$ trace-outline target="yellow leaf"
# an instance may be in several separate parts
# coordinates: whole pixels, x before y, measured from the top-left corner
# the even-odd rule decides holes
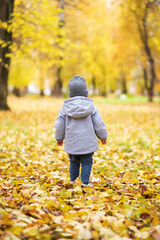
[[[29,211],[29,214],[34,217],[38,219],[39,219],[43,218],[37,213],[33,211]]]
[[[91,205],[93,203],[92,199],[88,199],[86,202],[87,205]]]
[[[38,227],[31,227],[27,228],[23,230],[23,234],[27,237],[33,237],[38,235]]]
[[[152,223],[154,226],[158,225],[159,223],[159,217],[154,217]]]
[[[102,192],[101,195],[103,197],[109,197],[110,195],[109,196],[108,192]]]
[[[9,217],[8,213],[6,213],[2,215],[0,219],[0,225],[5,225],[10,226],[8,225],[13,225],[13,222]]]
[[[128,228],[134,232],[137,232],[139,230],[134,226],[128,226]]]
[[[93,192],[93,188],[89,186],[85,187],[83,187],[83,191],[90,194]]]
[[[61,206],[61,210],[64,212],[68,212],[71,208],[72,210],[72,207],[66,204],[62,207]]]
[[[138,238],[142,239],[146,239],[150,236],[148,232],[144,231],[144,232],[139,231],[135,233],[135,236]]]
[[[139,182],[140,181],[136,178],[135,178],[133,179],[132,180],[132,184],[138,184]]]
[[[137,176],[135,172],[131,172],[129,171],[125,173],[123,177],[123,181],[126,182],[130,181],[128,182],[132,181],[135,181],[137,178]]]
[[[68,221],[66,222],[71,222],[76,215],[73,213],[68,213],[64,215],[63,220]]]
[[[32,189],[25,189],[21,191],[23,197],[28,198],[32,197],[31,196],[31,193]]]
[[[18,220],[22,221],[28,224],[31,224],[32,222],[32,220],[24,214],[20,214],[22,215],[18,216]]]
[[[113,192],[113,190],[112,189],[108,189],[106,192],[109,194]]]
[[[104,229],[104,227],[100,229],[100,237],[101,235],[102,239],[107,239],[105,240],[110,239],[116,235],[110,228],[106,228],[106,226]]]
[[[14,225],[16,226],[12,226],[10,229],[12,233],[19,236],[19,234],[20,236],[23,230],[23,227],[19,226],[18,226]]]
[[[70,178],[66,178],[65,183],[64,181],[64,185],[66,185],[70,184]]]
[[[119,181],[115,181],[113,184],[113,186],[120,188],[123,186]]]
[[[41,233],[48,232],[49,231],[51,227],[47,225],[42,226],[44,227],[39,228],[39,232]]]
[[[98,232],[94,230],[95,231],[92,231],[93,240],[94,239],[99,239],[99,233]]]
[[[82,194],[82,190],[81,187],[77,186],[74,188],[74,192],[79,195]]]
[[[67,199],[71,197],[72,191],[64,189],[61,190],[59,195],[61,199]]]
[[[126,229],[125,225],[120,221],[114,221],[111,226],[114,232],[119,233],[123,232],[122,231]]]
[[[45,207],[49,209],[59,209],[60,207],[58,203],[53,200],[49,200],[46,204]]]
[[[6,59],[7,58],[10,58],[12,55],[9,53],[5,54]]]
[[[79,229],[78,227],[79,231],[77,237],[77,239],[91,239],[92,238],[92,234],[90,230],[85,227],[87,226],[79,225]]]
[[[60,233],[61,236],[65,238],[71,238],[73,235],[74,234],[68,233]]]

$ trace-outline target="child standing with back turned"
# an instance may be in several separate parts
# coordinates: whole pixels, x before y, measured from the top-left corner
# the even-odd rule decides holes
[[[70,99],[65,101],[61,110],[60,111],[55,124],[55,136],[58,146],[62,146],[64,138],[65,140],[65,151],[69,154],[70,162],[70,179],[72,184],[79,175],[80,164],[81,166],[81,179],[83,187],[88,186],[93,186],[90,182],[90,177],[92,164],[93,160],[92,155],[93,157],[94,152],[98,150],[98,142],[96,136],[101,140],[102,144],[106,144],[106,140],[108,135],[105,125],[99,112],[94,105],[93,100],[88,98],[88,91],[86,82],[84,78],[80,76],[76,75],[70,81],[68,85],[69,87],[69,93]]]

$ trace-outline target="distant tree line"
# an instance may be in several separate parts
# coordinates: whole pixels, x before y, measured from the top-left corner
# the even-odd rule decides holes
[[[106,0],[98,1],[81,0],[76,1],[64,0],[26,1],[20,0],[14,3],[14,0],[0,0],[0,110],[6,110],[10,109],[7,103],[8,86],[13,86],[13,93],[18,96],[21,96],[21,92],[26,93],[28,84],[33,83],[40,89],[41,96],[44,96],[45,82],[47,78],[49,83],[49,87],[53,96],[61,96],[63,87],[67,87],[67,83],[72,76],[78,74],[84,76],[87,80],[89,86],[93,93],[97,92],[103,96],[107,96],[108,93],[113,92],[117,89],[121,89],[121,93],[127,93],[129,83],[135,82],[140,92],[146,91],[149,101],[153,101],[154,91],[159,91],[160,66],[160,13],[159,0],[146,0],[142,1],[136,0],[126,0],[114,1],[107,5]]]

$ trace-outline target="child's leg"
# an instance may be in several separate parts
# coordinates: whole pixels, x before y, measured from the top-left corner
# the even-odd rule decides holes
[[[88,154],[82,155],[80,156],[81,162],[81,180],[84,184],[88,184],[90,180],[91,168],[92,168],[93,158],[93,153]]]
[[[80,160],[79,156],[75,155],[69,154],[70,162],[70,178],[71,182],[74,182],[79,175],[80,164]]]

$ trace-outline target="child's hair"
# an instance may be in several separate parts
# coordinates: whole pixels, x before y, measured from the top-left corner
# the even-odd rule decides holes
[[[86,82],[86,80],[82,77],[78,75],[75,75],[75,77],[74,75],[68,84],[69,90],[69,94],[70,98],[77,96],[81,96],[88,97],[88,90]]]

